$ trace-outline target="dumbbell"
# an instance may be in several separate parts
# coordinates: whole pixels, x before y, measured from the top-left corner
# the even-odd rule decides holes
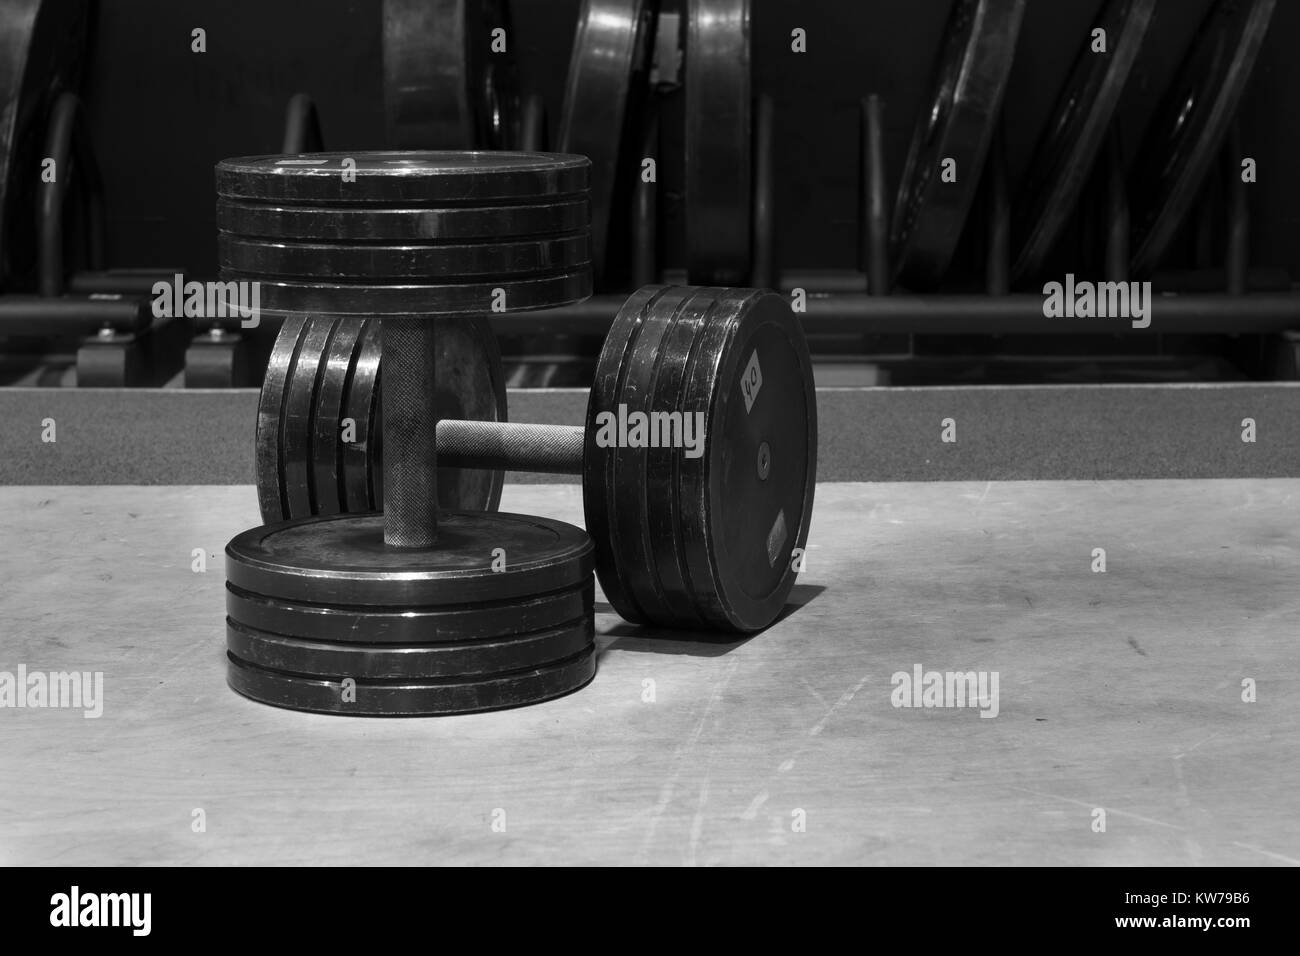
[[[333,355],[337,343],[369,341],[381,351],[387,381],[382,409],[368,408],[372,424],[382,421],[383,510],[297,517],[244,531],[226,547],[228,683],[240,693],[259,701],[303,710],[368,715],[461,713],[536,702],[575,690],[594,676],[593,546],[585,531],[559,521],[524,515],[440,509],[436,452],[437,384],[440,326],[498,311],[522,311],[572,303],[590,295],[591,277],[584,230],[562,237],[500,233],[468,243],[458,229],[477,228],[501,206],[545,206],[585,197],[589,164],[584,157],[524,153],[356,153],[226,160],[217,167],[220,201],[253,208],[259,220],[291,209],[292,217],[383,208],[442,230],[396,247],[350,240],[311,242],[222,233],[223,281],[256,281],[265,310],[283,313],[282,333],[298,329],[297,346]],[[319,411],[319,393],[288,389],[276,425],[288,447],[312,447],[317,436],[302,410]],[[345,409],[354,375],[331,400]],[[327,278],[302,274],[304,263],[325,269]]]
[[[813,502],[817,440],[815,395],[806,340],[785,299],[758,290],[650,286],[632,295],[616,315],[599,360],[584,427],[440,419],[435,427],[439,469],[459,474],[522,471],[582,475],[586,524],[595,544],[597,574],[613,608],[630,621],[675,628],[753,631],[768,626],[781,611],[802,565]]]

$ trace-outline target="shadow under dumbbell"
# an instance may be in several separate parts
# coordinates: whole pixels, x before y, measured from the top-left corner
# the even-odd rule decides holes
[[[779,623],[820,596],[827,588],[821,585],[796,584],[792,589],[790,596],[785,605],[774,621],[772,626]]]
[[[765,633],[767,629],[751,634],[738,635],[715,631],[689,631],[640,626],[623,622],[605,631],[598,638],[601,656],[611,651],[626,651],[707,657],[722,656]],[[796,585],[791,592],[790,599],[769,628],[778,624],[790,615],[817,598],[826,588],[820,585]],[[597,602],[594,609],[596,613],[616,613],[607,602]]]
[[[686,631],[621,624],[598,636],[598,660],[609,653],[626,651],[670,655],[685,655],[701,657],[720,657],[746,643],[757,635],[728,635],[710,631]]]

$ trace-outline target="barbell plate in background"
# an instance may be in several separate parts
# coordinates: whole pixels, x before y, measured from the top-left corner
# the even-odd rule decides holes
[[[626,121],[646,83],[658,0],[583,0],[570,60],[559,137],[559,151],[588,156],[591,160],[591,229],[594,271],[598,280],[604,275],[607,248],[619,241],[610,235],[611,213],[616,202],[630,203],[632,187],[640,173],[639,157],[623,159]]]
[[[1208,173],[1215,163],[1250,78],[1276,5],[1276,0],[1217,0],[1205,18],[1174,80],[1146,128],[1130,187],[1133,216],[1133,273],[1145,277],[1157,269],[1194,204]]]
[[[1027,0],[955,0],[945,31],[925,107],[915,127],[902,175],[892,223],[891,256],[899,282],[915,289],[932,289],[944,279],[981,182],[986,157],[998,122]],[[944,181],[944,163],[952,162],[955,181]]]
[[[1018,200],[1014,205],[1016,246],[1012,278],[1016,282],[1037,275],[1077,206],[1084,187],[1109,132],[1127,80],[1140,52],[1157,0],[1107,0],[1094,21],[1057,100],[1050,124],[1035,147]],[[1106,53],[1093,52],[1093,30],[1104,30]]]
[[[687,0],[687,32],[685,58],[685,178],[686,262],[690,282],[699,285],[741,285],[749,281],[751,267],[752,167],[750,17],[750,0]]]
[[[384,91],[387,144],[396,149],[504,149],[514,147],[519,117],[519,92],[510,25],[504,0],[384,0],[382,7]],[[493,30],[503,30],[504,50],[493,52]]]
[[[15,281],[34,275],[37,249],[35,223],[48,111],[59,92],[77,89],[86,52],[90,4],[85,0],[5,0],[0,6],[0,289],[12,290]]]

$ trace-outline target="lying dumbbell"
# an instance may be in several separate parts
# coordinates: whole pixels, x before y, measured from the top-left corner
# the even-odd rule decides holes
[[[782,610],[801,565],[812,511],[817,444],[815,395],[806,341],[785,299],[758,290],[651,286],[632,294],[615,318],[599,359],[584,426],[530,425],[488,421],[439,420],[436,434],[439,471],[478,472],[523,471],[582,475],[586,528],[596,543],[597,573],[610,604],[627,620],[670,627],[753,631],[768,626]]]

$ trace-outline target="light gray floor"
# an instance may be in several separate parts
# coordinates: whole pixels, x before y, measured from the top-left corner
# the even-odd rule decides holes
[[[106,706],[97,721],[70,710],[0,709],[0,864],[271,863],[875,863],[1300,864],[1300,666],[1300,480],[1225,481],[823,484],[796,611],[765,633],[740,643],[707,644],[640,633],[598,605],[601,657],[596,681],[575,695],[527,709],[446,719],[366,720],[298,714],[249,702],[224,685],[222,546],[257,518],[252,487],[0,487],[4,545],[0,552],[0,669],[103,671]],[[904,709],[891,706],[891,674],[923,669],[998,672],[999,716],[985,720],[973,709]],[[579,490],[570,486],[508,486],[503,507],[581,521]],[[206,574],[191,571],[194,548],[209,555]],[[1107,573],[1092,572],[1094,548],[1106,549]],[[1257,681],[1257,702],[1242,702],[1242,680]],[[1106,810],[1106,832],[1094,832],[1095,810]]]

